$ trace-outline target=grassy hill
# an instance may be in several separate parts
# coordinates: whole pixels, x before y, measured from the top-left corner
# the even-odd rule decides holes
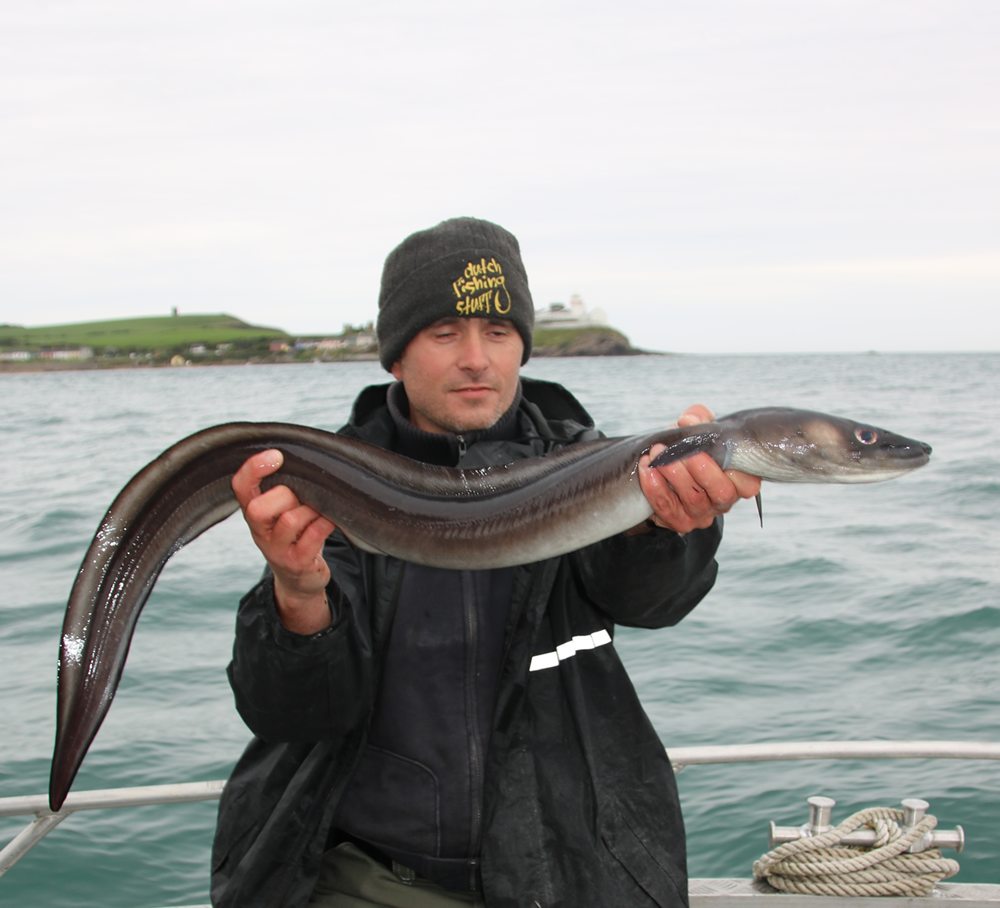
[[[613,328],[601,326],[590,326],[574,328],[536,328],[533,335],[533,356],[580,356],[603,355],[627,355],[641,352],[632,347],[627,337]]]
[[[251,325],[227,314],[185,315],[98,321],[30,328],[0,324],[0,349],[38,350],[61,347],[91,347],[98,353],[109,350],[148,352],[182,350],[199,343],[207,345],[230,344],[236,346],[255,345],[272,340],[287,340],[289,335],[278,329]]]

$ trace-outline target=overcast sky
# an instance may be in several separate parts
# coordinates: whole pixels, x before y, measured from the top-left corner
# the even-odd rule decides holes
[[[0,322],[34,325],[152,314],[225,312],[294,332],[323,332],[374,319],[381,266],[387,251],[409,232],[459,214],[495,219],[518,235],[537,306],[578,294],[644,348],[691,352],[1000,349],[1000,3],[990,0],[755,0],[454,3],[315,0],[11,1],[0,5]]]

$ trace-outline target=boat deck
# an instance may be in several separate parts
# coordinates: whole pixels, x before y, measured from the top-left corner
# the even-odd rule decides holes
[[[873,908],[890,904],[895,908],[929,908],[941,905],[942,901],[958,904],[963,908],[998,908],[1000,904],[1000,885],[976,884],[938,883],[932,895],[925,897],[879,897],[809,896],[775,891],[766,885],[749,879],[721,878],[717,879],[691,879],[690,884],[690,908],[764,908],[772,901],[781,908],[847,908]]]

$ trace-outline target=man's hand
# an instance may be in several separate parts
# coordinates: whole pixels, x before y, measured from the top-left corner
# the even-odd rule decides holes
[[[232,478],[232,487],[254,541],[264,556],[274,576],[275,598],[282,623],[290,630],[302,634],[316,633],[330,625],[331,616],[326,597],[326,587],[330,579],[330,571],[322,555],[324,540],[335,528],[333,523],[308,506],[302,504],[289,488],[281,484],[263,492],[260,486],[261,480],[279,470],[283,460],[281,451],[271,450],[251,456]]]
[[[710,526],[718,516],[727,512],[740,499],[756,497],[760,489],[760,478],[737,471],[723,471],[707,453],[699,453],[680,461],[656,468],[650,467],[650,462],[665,448],[657,444],[639,462],[640,485],[653,511],[652,521],[657,525],[683,534]],[[714,419],[712,412],[702,405],[693,405],[682,414],[677,423],[680,427],[696,425]]]

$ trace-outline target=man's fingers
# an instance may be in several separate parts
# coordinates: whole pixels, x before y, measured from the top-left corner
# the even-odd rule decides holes
[[[710,508],[716,509],[731,506],[735,501],[732,484],[711,458],[707,454],[699,453],[680,461],[657,468],[669,488],[687,511],[696,513],[705,511]]]
[[[642,489],[653,511],[653,521],[659,525],[683,533],[710,526],[718,516],[727,512],[742,498],[752,498],[759,492],[760,482],[758,478],[736,471],[724,471],[706,451],[654,468],[649,465],[664,449],[663,445],[656,445],[640,461],[639,477]],[[713,412],[701,403],[687,408],[678,419],[678,427],[693,426],[715,419]]]
[[[685,462],[693,482],[704,491],[716,511],[722,513],[728,510],[739,500],[740,496],[734,482],[708,454],[700,453],[690,458]]]
[[[660,470],[670,489],[688,513],[703,510],[710,505],[707,493],[694,479],[688,469],[681,464],[670,464]]]
[[[676,529],[680,532],[689,531],[686,513],[690,510],[704,510],[706,499],[704,493],[695,487],[687,471],[678,463],[659,468],[652,468],[649,463],[659,452],[655,445],[650,453],[640,460],[640,483],[654,513],[654,519],[662,525]]]
[[[313,512],[315,516],[303,527],[298,539],[299,546],[307,550],[315,548],[318,553],[322,551],[323,544],[329,535],[336,529],[336,525],[326,518]]]
[[[260,483],[264,478],[276,472],[281,466],[283,462],[283,455],[279,450],[271,449],[259,453],[247,459],[234,475],[231,483],[233,491],[241,507],[245,510],[249,502],[262,494]]]
[[[653,519],[655,523],[682,533],[710,526],[718,515],[726,513],[741,497],[739,489],[731,477],[720,468],[710,456],[703,452],[656,469],[649,467],[649,455],[640,461],[640,480],[645,494],[654,512]],[[748,489],[754,478],[739,474],[746,482],[750,498],[754,493]],[[655,446],[650,453],[653,459],[659,452]]]
[[[715,417],[713,412],[709,408],[702,404],[694,404],[686,409],[677,420],[678,427],[687,427],[713,421]]]
[[[260,492],[258,483],[257,495],[249,499],[244,507],[244,514],[247,522],[255,533],[261,533],[273,531],[276,525],[286,512],[296,509],[301,506],[296,496],[287,486],[281,485],[273,487],[266,492]]]
[[[281,547],[298,546],[320,550],[325,539],[335,528],[335,524],[307,505],[301,504],[293,492],[285,486],[276,486],[252,500],[246,508],[246,519],[256,537],[268,539],[272,546]]]
[[[734,470],[726,471],[726,472],[735,487],[740,498],[746,499],[754,497],[760,492],[761,486],[761,481],[760,477]]]
[[[282,512],[274,523],[272,530],[272,538],[276,543],[287,546],[296,546],[306,552],[311,550],[313,554],[318,554],[326,538],[334,529],[334,524],[307,505],[298,505]]]

